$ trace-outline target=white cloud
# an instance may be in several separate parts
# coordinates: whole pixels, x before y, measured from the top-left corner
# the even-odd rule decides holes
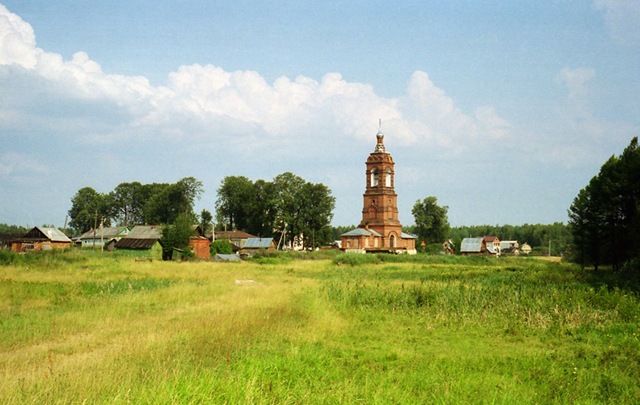
[[[37,49],[34,33],[30,25],[3,7],[0,11],[0,36],[3,40],[0,49],[0,65],[18,64],[41,83],[44,79],[52,104],[57,96],[67,103],[77,103],[69,108],[78,120],[85,109],[80,105],[96,102],[122,109],[130,115],[114,114],[121,120],[112,124],[111,135],[107,126],[94,135],[110,135],[113,139],[134,136],[140,139],[189,136],[199,141],[232,137],[250,139],[255,142],[273,142],[285,140],[300,142],[312,137],[322,128],[324,137],[368,139],[377,131],[378,118],[382,119],[383,129],[403,144],[431,144],[459,150],[472,139],[479,143],[483,138],[502,137],[508,133],[508,123],[497,115],[491,107],[481,107],[470,116],[456,108],[454,101],[432,82],[426,72],[416,71],[409,81],[406,95],[395,98],[383,98],[377,95],[370,84],[347,82],[339,73],[328,73],[319,82],[303,76],[292,79],[281,77],[270,84],[259,73],[252,71],[227,72],[220,67],[196,64],[180,67],[169,75],[167,86],[153,87],[146,78],[105,74],[98,63],[83,52],[78,52],[69,60],[64,60],[60,55]],[[36,102],[43,89],[30,89],[26,91],[23,108],[27,110]],[[96,117],[86,116],[90,126]],[[0,117],[9,115],[6,111],[0,113]]]
[[[605,10],[604,20],[610,32],[611,37],[616,41],[622,44],[629,45],[640,45],[640,1],[636,0],[594,0],[594,4],[596,8]]]
[[[6,7],[0,4],[0,64],[17,64],[27,68],[31,68],[36,65],[38,55],[41,51],[35,47],[35,36],[32,27],[18,16],[9,12]]]

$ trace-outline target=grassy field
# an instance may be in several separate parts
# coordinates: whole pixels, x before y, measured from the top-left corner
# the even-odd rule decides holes
[[[308,260],[280,257],[240,263],[203,263],[139,262],[118,255],[73,251],[36,256],[0,266],[0,403],[33,403],[319,403],[378,404],[401,403],[640,403],[640,298],[636,290],[612,283],[607,273],[596,274],[567,264],[533,259],[444,257],[340,256]]]

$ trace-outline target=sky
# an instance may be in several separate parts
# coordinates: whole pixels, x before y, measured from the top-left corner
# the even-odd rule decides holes
[[[447,208],[451,226],[567,222],[570,203],[610,156],[621,154],[634,136],[640,135],[640,0],[460,1],[220,1],[188,0],[179,2],[135,1],[82,2],[63,0],[0,0],[0,223],[28,226],[47,225],[63,226],[75,192],[86,186],[106,194],[123,182],[172,183],[191,175],[202,182],[205,190],[195,209],[215,212],[216,191],[226,176],[245,176],[254,181],[290,172],[310,182],[327,184],[337,201],[332,224],[348,226],[360,223],[365,185],[365,161],[374,149],[379,128],[395,163],[395,183],[402,225],[413,225],[412,206],[430,195]]]

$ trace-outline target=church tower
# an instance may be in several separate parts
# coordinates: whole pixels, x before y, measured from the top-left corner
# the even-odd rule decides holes
[[[397,195],[395,191],[395,173],[394,168],[395,164],[390,153],[386,151],[384,144],[384,135],[380,129],[376,135],[376,145],[374,151],[369,156],[366,162],[366,172],[365,191],[363,198],[362,220],[356,229],[341,235],[342,243],[342,249],[346,251],[369,252],[394,252],[415,253],[415,237],[403,233],[398,214]]]

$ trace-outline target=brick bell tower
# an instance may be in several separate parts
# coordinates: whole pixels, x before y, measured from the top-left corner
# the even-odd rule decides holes
[[[366,162],[366,186],[363,198],[362,220],[357,228],[341,235],[341,249],[346,252],[363,253],[397,253],[416,254],[415,245],[415,236],[403,233],[398,214],[397,196],[394,186],[394,162],[390,154],[386,150],[384,144],[384,135],[380,129],[376,135],[376,145],[374,151],[369,156]]]
[[[359,227],[374,230],[383,236],[383,247],[398,247],[395,239],[401,236],[401,225],[398,218],[397,195],[394,188],[394,162],[390,153],[385,150],[383,133],[379,131],[376,135],[377,143],[375,149],[369,156],[366,162],[366,187],[361,221]]]

